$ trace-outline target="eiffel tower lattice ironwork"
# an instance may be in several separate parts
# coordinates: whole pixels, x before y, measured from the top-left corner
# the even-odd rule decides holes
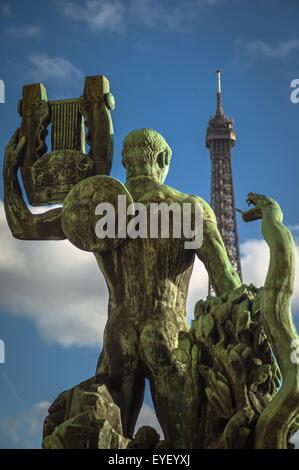
[[[236,217],[234,194],[231,159],[231,149],[235,145],[236,135],[233,126],[233,120],[225,115],[222,106],[221,79],[221,71],[216,71],[218,88],[217,95],[217,107],[215,116],[209,120],[206,136],[206,146],[210,149],[211,165],[211,205],[216,215],[219,229],[221,234],[229,257],[232,264],[242,278],[239,245]],[[211,284],[209,287],[209,294],[214,293]]]

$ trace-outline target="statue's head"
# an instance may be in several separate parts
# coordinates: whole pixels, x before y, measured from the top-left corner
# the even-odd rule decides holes
[[[152,129],[138,129],[130,132],[125,138],[123,144],[122,157],[122,161],[125,168],[126,169],[127,179],[139,176],[149,176],[163,183],[168,173],[172,152],[169,146],[161,134]]]

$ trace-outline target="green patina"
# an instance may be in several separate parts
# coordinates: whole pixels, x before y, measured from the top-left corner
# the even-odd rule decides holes
[[[262,217],[263,233],[271,251],[271,261],[265,286],[262,290],[242,285],[230,262],[217,227],[215,216],[209,205],[199,197],[182,193],[164,184],[170,166],[171,150],[163,137],[152,129],[138,129],[125,137],[122,156],[127,175],[126,185],[99,173],[75,183],[66,196],[63,208],[51,210],[44,214],[33,215],[24,202],[17,175],[27,144],[26,138],[17,131],[6,148],[4,166],[5,208],[8,223],[14,236],[24,240],[59,240],[67,238],[79,248],[93,252],[109,289],[108,320],[105,328],[103,348],[94,377],[60,395],[54,402],[45,421],[43,446],[47,448],[121,448],[125,447],[150,448],[203,448],[286,447],[289,438],[296,428],[296,418],[298,411],[298,366],[290,362],[290,343],[297,335],[292,322],[290,302],[294,281],[294,253],[292,236],[282,224],[281,212],[277,203],[256,195],[250,197],[257,207],[243,215],[245,220]],[[141,238],[99,242],[94,235],[94,206],[103,201],[115,203],[116,194],[125,194],[128,203],[198,203],[203,205],[203,245],[198,250],[185,250],[183,239]],[[186,298],[195,255],[204,263],[217,296],[196,304],[195,317],[190,330],[186,321]],[[149,379],[157,416],[167,441],[160,441],[154,431],[145,427],[133,438],[135,425],[143,400],[145,378]],[[56,160],[49,173],[56,173],[59,181],[59,165]],[[282,387],[278,390],[282,374]]]

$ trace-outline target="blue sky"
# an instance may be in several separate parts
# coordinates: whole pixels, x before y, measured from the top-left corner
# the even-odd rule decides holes
[[[8,0],[0,3],[1,66],[0,75],[6,86],[6,103],[0,105],[1,136],[0,141],[1,156],[7,140],[20,122],[17,106],[23,84],[41,81],[46,85],[49,99],[73,97],[81,94],[85,75],[103,74],[107,76],[116,99],[116,108],[112,115],[115,132],[115,150],[112,176],[125,180],[120,156],[122,140],[128,131],[140,127],[154,127],[163,134],[173,150],[172,166],[166,182],[182,191],[210,198],[210,160],[205,144],[205,133],[209,117],[214,113],[216,88],[215,71],[219,67],[223,72],[223,103],[225,112],[235,119],[237,142],[232,157],[237,207],[245,207],[246,194],[251,191],[269,194],[279,201],[284,211],[286,224],[292,227],[296,240],[299,233],[298,195],[298,136],[299,106],[290,102],[290,82],[299,76],[299,41],[298,26],[299,4],[294,0],[139,0],[56,0],[45,2]],[[0,364],[0,447],[39,446],[41,421],[48,404],[59,392],[80,382],[93,374],[100,349],[107,297],[103,280],[91,256],[78,252],[66,242],[42,242],[30,243],[14,241],[7,230],[1,205],[0,235],[1,239],[0,264],[1,289],[0,304],[0,336],[6,343],[6,364]],[[245,279],[261,285],[267,268],[267,250],[261,238],[258,223],[246,225],[239,220],[239,231]],[[201,266],[196,265],[190,291],[189,315],[194,301],[206,294],[206,277]],[[151,408],[143,409],[143,419],[152,422]],[[299,295],[296,290],[294,309],[299,311]],[[151,404],[147,392],[146,403]]]

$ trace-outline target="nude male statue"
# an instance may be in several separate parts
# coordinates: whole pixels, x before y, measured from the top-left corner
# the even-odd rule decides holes
[[[126,186],[134,202],[149,203],[173,203],[200,202],[203,206],[203,245],[198,250],[184,249],[184,239],[147,238],[127,239],[113,250],[105,252],[93,252],[104,275],[109,291],[108,320],[105,328],[103,349],[97,367],[97,375],[104,378],[120,407],[124,435],[131,438],[143,401],[145,378],[149,379],[155,410],[167,441],[179,448],[184,446],[181,425],[183,409],[182,397],[184,382],[183,369],[174,356],[179,331],[189,330],[186,321],[186,298],[195,255],[204,263],[216,294],[220,295],[241,285],[240,279],[231,265],[218,229],[215,216],[209,205],[202,198],[185,194],[163,184],[169,170],[171,150],[162,136],[152,129],[139,129],[128,134],[123,143],[123,164],[126,170]],[[17,173],[25,143],[24,137],[19,141],[17,132],[6,149],[4,169],[5,193],[5,208],[8,222],[14,237],[25,240],[61,240],[65,238],[61,222],[61,209],[51,210],[44,214],[34,215],[29,211],[23,199],[17,177]]]

